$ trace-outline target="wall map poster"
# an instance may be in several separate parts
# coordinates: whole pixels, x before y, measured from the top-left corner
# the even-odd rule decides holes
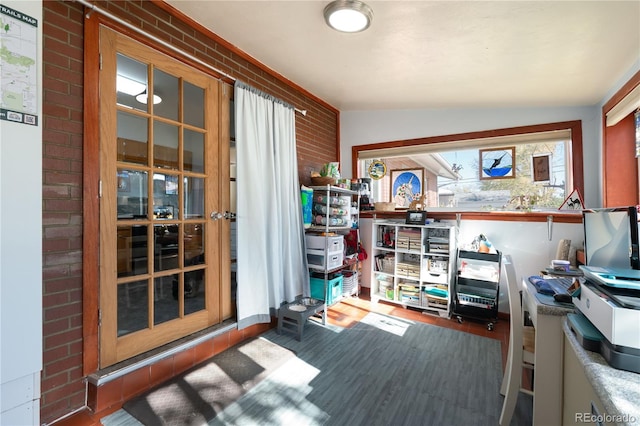
[[[38,109],[37,58],[37,19],[0,4],[0,17],[1,21],[0,36],[0,120],[10,121],[38,126],[37,113]]]

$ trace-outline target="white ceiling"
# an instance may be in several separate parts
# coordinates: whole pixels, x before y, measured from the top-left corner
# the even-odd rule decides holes
[[[373,10],[374,18],[370,29],[360,33],[341,33],[327,27],[321,12],[330,1],[223,1],[167,0],[168,3],[260,62],[341,111],[351,110],[542,106],[588,106],[598,104],[640,58],[640,1],[367,1]]]

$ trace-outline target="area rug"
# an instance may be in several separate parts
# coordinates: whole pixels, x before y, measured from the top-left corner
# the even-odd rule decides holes
[[[280,335],[273,329],[263,333],[258,341],[248,342],[254,355],[248,356],[238,347],[222,353],[203,366],[137,400],[137,404],[129,403],[124,407],[144,425],[178,424],[182,425],[241,426],[344,426],[487,425],[498,424],[503,398],[499,393],[502,376],[501,348],[498,340],[386,315],[369,313],[352,328],[328,327],[313,321],[308,321],[302,342],[288,333]],[[532,425],[532,399],[521,393],[511,425]],[[108,424],[122,426],[139,425],[136,419],[119,419]],[[263,361],[261,351],[272,352]]]
[[[212,419],[226,407],[235,401],[295,355],[292,351],[284,348],[264,338],[253,338],[229,349],[213,357],[205,363],[199,365],[161,385],[161,386],[126,403],[122,408],[145,425],[201,425]]]
[[[271,330],[261,336],[295,352],[297,356],[284,364],[265,380],[209,421],[209,425],[285,426],[292,425],[355,426],[476,425],[481,426],[498,424],[503,398],[499,393],[502,376],[501,348],[498,340],[427,324],[369,312],[356,326],[338,332],[310,322],[301,343],[288,335],[279,335]],[[531,425],[532,399],[526,395],[520,395],[513,420],[513,425]]]

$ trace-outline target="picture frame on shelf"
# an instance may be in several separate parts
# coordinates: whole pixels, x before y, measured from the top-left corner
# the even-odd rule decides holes
[[[423,169],[398,169],[390,171],[391,187],[390,201],[394,203],[397,208],[408,208],[412,201],[419,199],[423,191]]]
[[[427,212],[423,210],[407,210],[405,220],[405,224],[424,225],[427,219]]]

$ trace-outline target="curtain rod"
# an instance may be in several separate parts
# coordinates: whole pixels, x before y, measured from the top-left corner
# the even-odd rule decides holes
[[[236,78],[218,69],[196,57],[153,35],[104,10],[86,0],[74,0],[90,9],[86,15],[86,19],[89,19],[92,12],[95,11],[143,36],[148,38],[155,42],[160,44],[179,54],[184,56],[193,61],[235,82]],[[307,116],[307,110],[304,110],[294,107],[294,110],[304,116]]]

